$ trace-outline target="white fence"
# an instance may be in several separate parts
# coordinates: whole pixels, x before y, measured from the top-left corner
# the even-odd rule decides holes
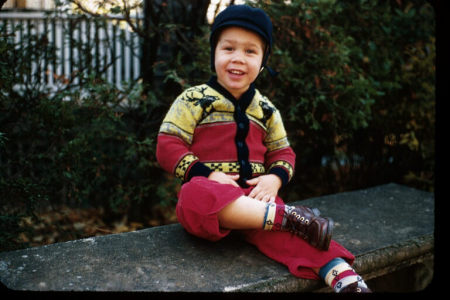
[[[33,35],[43,37],[54,47],[54,53],[50,53],[33,62],[31,68],[31,74],[24,74],[24,76],[33,76],[32,80],[37,80],[48,86],[53,87],[69,82],[77,84],[78,78],[77,73],[94,74],[101,77],[109,82],[119,86],[125,81],[134,81],[140,76],[140,38],[128,28],[124,21],[120,22],[116,20],[73,16],[61,17],[50,17],[42,13],[1,13],[0,15],[0,28],[10,34],[14,33],[14,38],[18,47],[27,47],[21,43],[27,41],[22,37]],[[91,48],[86,51],[86,47]]]

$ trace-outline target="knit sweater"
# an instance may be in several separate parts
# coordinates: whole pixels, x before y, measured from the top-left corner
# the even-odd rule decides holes
[[[157,142],[157,160],[161,167],[186,182],[195,176],[203,176],[208,177],[211,172],[220,171],[229,174],[240,174],[239,185],[243,187],[248,187],[244,181],[263,174],[274,174],[280,177],[283,185],[287,184],[293,176],[295,161],[295,154],[289,144],[284,126],[279,112],[272,103],[251,85],[238,101],[212,77],[206,84],[195,86],[186,90],[178,96],[170,108],[161,125]]]

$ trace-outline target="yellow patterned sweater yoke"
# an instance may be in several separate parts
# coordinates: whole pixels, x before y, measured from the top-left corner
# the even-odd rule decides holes
[[[184,140],[187,144],[191,145],[195,128],[200,125],[210,124],[218,122],[234,122],[233,116],[234,108],[233,103],[216,91],[205,84],[193,87],[186,90],[177,98],[164,119],[161,127],[160,132],[178,136]],[[264,142],[269,151],[275,150],[289,146],[285,130],[279,112],[270,101],[257,90],[255,95],[246,112],[249,119],[257,124],[267,132]]]
[[[173,165],[164,161],[161,165],[167,165],[167,168],[181,179],[186,179],[186,173],[192,165],[199,161],[199,153],[191,152],[190,147],[193,143],[195,133],[197,128],[206,128],[214,133],[214,125],[235,124],[234,116],[235,106],[231,101],[206,83],[187,89],[176,98],[165,117],[160,128],[160,134],[167,138],[181,139],[187,149],[174,151],[174,142],[170,146],[161,145],[159,155],[173,161]],[[285,148],[291,150],[280,113],[268,98],[261,95],[259,91],[255,89],[255,93],[245,112],[250,122],[257,126],[263,133],[258,145],[248,145],[248,148],[257,147],[266,149],[263,156],[250,162],[254,175],[267,173],[273,167],[283,167],[291,180],[294,169],[294,158],[286,159],[290,154],[277,159],[276,154],[271,156],[270,153],[277,153]],[[239,163],[232,157],[227,161],[202,161],[209,169],[227,172],[239,172]],[[225,143],[232,144],[236,143],[229,133],[230,137]],[[211,143],[212,138],[204,143]],[[165,145],[170,142],[164,141]],[[223,134],[216,131],[218,135]],[[218,144],[217,150],[221,148]],[[176,147],[182,147],[177,144]]]

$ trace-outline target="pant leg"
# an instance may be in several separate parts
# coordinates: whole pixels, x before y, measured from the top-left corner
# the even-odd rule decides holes
[[[196,236],[212,241],[216,241],[228,235],[230,230],[222,228],[219,225],[217,214],[227,205],[245,194],[242,189],[228,184],[221,184],[203,177],[195,177],[183,185],[178,195],[178,202],[176,208],[176,212],[178,220],[185,229],[190,233]]]
[[[248,195],[252,189],[243,189],[228,185],[220,184],[202,177],[195,177],[188,182],[184,184],[179,193],[176,211],[179,222],[190,234],[212,241],[217,241],[229,234],[231,230],[220,228],[217,215],[220,210],[230,203],[243,195]],[[299,237],[289,232],[279,232],[260,230],[256,230],[242,230],[246,240],[257,247],[264,254],[274,260],[287,266],[290,272],[295,276],[310,279],[320,279],[311,269],[321,267],[334,258],[341,257],[351,264],[354,262],[354,255],[332,239],[329,249],[325,251],[318,250]],[[284,204],[281,198],[276,197],[277,204]]]
[[[246,230],[242,232],[248,242],[254,245],[265,255],[274,260],[287,266],[290,272],[295,276],[308,279],[319,279],[318,275],[313,272],[311,268],[320,268],[333,259],[337,257],[342,257],[351,265],[356,257],[334,240],[331,240],[329,249],[326,251],[319,250],[313,247],[307,242],[301,238],[289,232],[280,232],[260,230]],[[276,204],[283,204],[282,198],[277,197]]]

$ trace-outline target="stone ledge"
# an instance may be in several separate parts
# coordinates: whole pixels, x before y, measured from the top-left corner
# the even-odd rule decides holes
[[[0,253],[0,281],[7,287],[14,290],[75,291],[141,291],[160,292],[164,291],[187,292],[274,292],[329,291],[321,281],[300,279],[291,275],[286,267],[271,260],[246,243],[235,233],[218,242],[209,242],[187,234],[178,223],[126,233],[95,237],[15,251]],[[388,184],[368,189],[342,193],[303,200],[300,204],[318,207],[323,215],[332,217],[336,223],[334,239],[356,255],[354,268],[367,279],[377,278],[434,259],[434,194],[395,184]]]

